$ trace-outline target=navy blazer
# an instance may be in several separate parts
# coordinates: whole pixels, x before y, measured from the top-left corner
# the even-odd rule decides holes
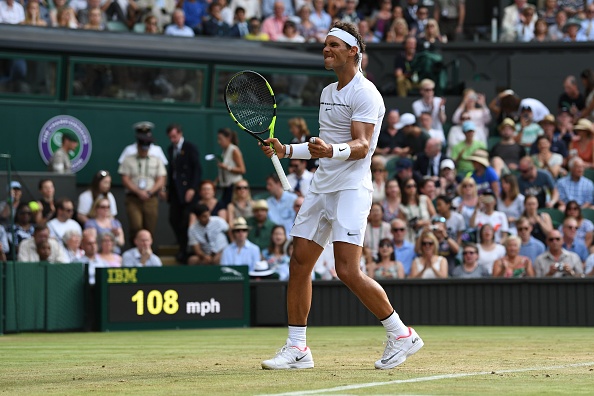
[[[185,194],[189,188],[193,188],[196,192],[195,197],[198,197],[200,184],[202,176],[202,171],[197,147],[185,138],[180,152],[174,159],[173,154],[174,145],[170,145],[167,150],[169,162],[168,167],[168,182],[167,184],[169,193],[167,201],[171,202],[173,193],[177,196],[178,203],[185,203]]]

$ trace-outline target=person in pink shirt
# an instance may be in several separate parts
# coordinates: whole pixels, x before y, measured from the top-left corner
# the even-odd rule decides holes
[[[262,32],[267,33],[271,41],[277,41],[279,37],[283,36],[283,27],[287,17],[285,14],[285,4],[281,1],[274,2],[273,15],[269,16],[263,21],[262,28]]]

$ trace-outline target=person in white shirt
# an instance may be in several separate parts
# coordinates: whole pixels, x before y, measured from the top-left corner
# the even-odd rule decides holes
[[[289,163],[289,168],[291,172],[287,177],[288,180],[293,192],[299,196],[306,196],[309,190],[310,185],[314,175],[313,173],[306,169],[308,162],[302,159],[291,159]]]
[[[48,222],[47,225],[50,231],[51,236],[57,239],[58,241],[63,242],[63,238],[66,232],[71,230],[75,231],[82,236],[82,229],[78,222],[72,219],[74,208],[73,202],[68,198],[61,198],[56,203],[56,217]]]
[[[123,253],[122,258],[122,267],[161,267],[162,263],[159,257],[154,254],[151,247],[153,242],[151,233],[147,230],[141,228],[137,233],[134,239],[135,248],[130,249]]]
[[[148,136],[152,137],[152,131],[154,128],[154,123],[147,121],[142,121],[134,124],[132,127],[136,134],[136,137],[149,135]],[[152,157],[156,157],[160,159],[166,167],[168,164],[168,160],[165,154],[160,146],[151,143],[148,151],[148,155]],[[137,141],[125,147],[120,156],[117,163],[121,164],[125,158],[131,155],[136,155],[138,152],[138,148]]]
[[[18,2],[14,0],[4,0],[0,2],[0,23],[11,24],[19,24],[25,20],[25,14],[24,7]]]
[[[195,35],[194,31],[189,27],[185,25],[185,12],[181,9],[177,9],[173,12],[172,19],[172,24],[166,27],[164,34],[166,35],[182,37],[194,37]]]
[[[33,237],[25,240],[20,243],[18,252],[17,261],[22,262],[39,262],[40,258],[37,249],[37,244],[44,242],[49,242],[51,253],[47,261],[51,263],[68,263],[69,260],[61,244],[54,238],[50,238],[50,232],[47,225],[37,225],[34,230]]]
[[[382,96],[374,85],[362,75],[360,64],[365,45],[355,25],[338,21],[326,36],[323,52],[325,69],[334,71],[338,80],[323,89],[320,100],[319,123],[320,136],[305,143],[284,145],[276,138],[267,139],[261,149],[270,158],[275,151],[280,158],[319,159],[319,168],[315,173],[308,193],[298,213],[290,234],[293,238],[294,248],[290,263],[290,274],[287,295],[289,334],[286,344],[273,358],[262,362],[263,369],[313,368],[314,362],[306,341],[307,318],[312,298],[311,273],[324,248],[329,242],[333,242],[336,275],[384,325],[388,339],[383,357],[374,363],[376,368],[387,369],[398,366],[423,346],[423,342],[416,332],[404,324],[394,310],[385,292],[379,284],[361,271],[360,264],[363,242],[372,200],[371,158],[375,150],[385,111]]]
[[[431,115],[432,122],[431,128],[440,131],[443,135],[443,125],[446,121],[445,103],[446,103],[445,98],[437,97],[435,95],[435,83],[429,79],[424,79],[419,83],[419,87],[422,97],[412,103],[413,114],[418,118],[422,113],[427,112]]]

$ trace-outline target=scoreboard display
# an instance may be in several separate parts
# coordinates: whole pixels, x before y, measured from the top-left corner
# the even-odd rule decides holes
[[[218,266],[195,266],[197,267],[97,268],[96,276],[100,305],[100,327],[102,331],[149,329],[162,329],[216,327],[249,327],[249,278],[247,266],[222,267]]]

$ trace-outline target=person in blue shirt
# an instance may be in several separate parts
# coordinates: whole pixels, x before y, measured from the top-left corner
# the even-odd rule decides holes
[[[479,149],[474,152],[471,156],[467,158],[472,164],[474,168],[474,172],[472,174],[472,178],[476,181],[478,191],[491,189],[498,198],[500,194],[499,178],[495,170],[490,166],[489,159],[489,154],[487,151]]]
[[[268,218],[275,224],[284,226],[287,234],[288,235],[291,230],[296,214],[293,208],[293,204],[298,195],[288,191],[284,191],[277,174],[270,174],[266,180],[266,187],[271,196],[267,198],[268,212]]]
[[[563,248],[569,251],[576,253],[580,258],[582,262],[585,262],[589,254],[588,249],[584,243],[579,240],[575,238],[577,233],[578,225],[577,220],[573,217],[566,217],[563,223],[562,233],[563,237]]]
[[[258,246],[251,242],[247,239],[249,228],[246,221],[243,217],[239,217],[233,222],[232,233],[233,242],[226,247],[223,251],[220,264],[221,266],[242,265],[246,265],[249,267],[249,271],[253,271],[256,263],[261,260],[261,252]]]
[[[406,240],[406,223],[400,219],[394,219],[391,223],[391,231],[393,236],[394,248],[394,253],[396,260],[400,261],[403,265],[405,273],[408,277],[410,273],[412,263],[416,255],[414,245]]]
[[[516,220],[516,228],[519,236],[521,240],[521,243],[519,255],[528,257],[533,262],[538,256],[546,251],[546,247],[543,242],[542,242],[531,235],[533,228],[532,224],[530,222],[527,218],[522,216]]]

